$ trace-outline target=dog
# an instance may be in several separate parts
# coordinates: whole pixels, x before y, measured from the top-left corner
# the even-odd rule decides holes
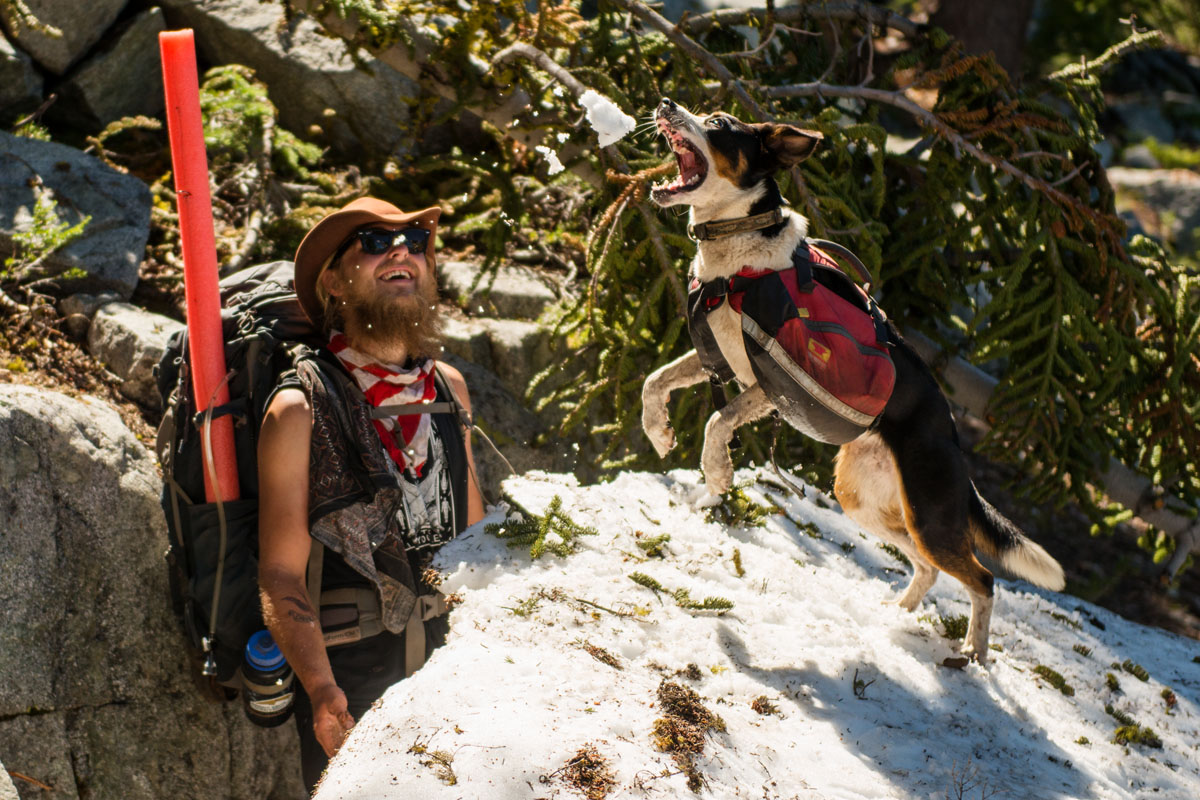
[[[971,479],[948,402],[928,366],[896,333],[890,352],[895,369],[895,385],[885,407],[866,432],[841,446],[836,456],[834,494],[849,518],[906,554],[915,571],[897,604],[913,612],[942,571],[958,579],[971,594],[971,617],[960,653],[982,664],[987,660],[994,577],[978,560],[977,551],[1018,577],[1058,592],[1065,584],[1062,568],[1056,560],[979,495]],[[785,270],[793,266],[792,253],[807,237],[807,218],[786,206],[773,174],[792,167],[814,153],[822,134],[783,123],[747,124],[723,112],[698,117],[665,97],[655,110],[655,123],[674,151],[680,175],[651,188],[651,198],[659,207],[689,206],[689,232],[699,243],[689,276],[701,283],[734,276],[746,264],[760,270]],[[745,346],[738,312],[727,301],[705,317],[721,353],[742,391],[707,420],[701,464],[708,492],[719,496],[731,487],[733,468],[728,446],[735,429],[769,414],[783,398],[769,396],[755,376]],[[666,408],[670,392],[710,379],[696,349],[650,374],[643,386],[643,429],[661,458],[676,444]]]

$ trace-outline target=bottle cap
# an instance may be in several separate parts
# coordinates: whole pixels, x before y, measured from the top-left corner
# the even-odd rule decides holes
[[[246,660],[254,667],[261,670],[273,670],[285,662],[285,658],[268,630],[261,630],[252,635],[248,641],[245,650]]]

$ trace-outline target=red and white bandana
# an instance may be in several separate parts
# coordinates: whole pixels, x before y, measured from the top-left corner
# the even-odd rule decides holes
[[[436,398],[434,359],[426,358],[410,369],[380,363],[371,357],[352,348],[343,333],[334,330],[328,347],[357,382],[368,403],[374,406],[431,402]],[[411,467],[419,475],[427,458],[429,438],[432,425],[431,416],[426,413],[372,420],[388,453],[401,470]]]

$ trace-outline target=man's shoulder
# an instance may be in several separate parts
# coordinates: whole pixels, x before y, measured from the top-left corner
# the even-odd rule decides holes
[[[442,376],[448,388],[452,391],[459,402],[469,409],[470,405],[469,395],[465,379],[459,370],[446,362],[438,360],[436,364],[436,369]]]
[[[266,410],[266,415],[285,424],[302,418],[306,420],[311,419],[311,406],[307,396],[301,388],[293,386],[287,386],[274,393]]]
[[[442,374],[448,383],[457,388],[459,386],[465,387],[466,385],[464,377],[459,370],[450,364],[444,361],[439,360],[435,362],[437,371]]]

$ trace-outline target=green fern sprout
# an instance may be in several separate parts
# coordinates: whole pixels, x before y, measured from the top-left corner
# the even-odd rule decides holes
[[[1051,668],[1041,665],[1037,665],[1033,671],[1038,675],[1045,679],[1062,693],[1067,696],[1073,696],[1075,692],[1074,688],[1067,683],[1061,674]]]
[[[779,513],[781,509],[776,504],[766,505],[755,502],[746,494],[745,489],[750,483],[733,486],[722,498],[720,503],[709,508],[706,515],[708,520],[732,527],[762,527],[771,514]]]
[[[733,552],[732,561],[735,573],[739,578],[744,577],[746,573],[742,563],[741,552],[739,548],[735,548]]]
[[[1149,673],[1142,667],[1129,659],[1127,659],[1119,666],[1126,672],[1136,677],[1139,681],[1146,682],[1149,680]]]
[[[690,598],[690,594],[686,589],[680,588],[671,593],[673,597],[681,608],[692,610],[713,611],[723,613],[732,609],[734,605],[730,600],[719,597],[709,596],[701,601],[695,601]]]
[[[940,621],[942,628],[942,634],[944,638],[955,640],[963,639],[966,633],[969,621],[967,615],[940,615]]]
[[[1134,719],[1125,712],[1115,707],[1111,704],[1105,704],[1105,712],[1111,716],[1123,725],[1131,725],[1136,724]]]
[[[1106,712],[1121,724],[1114,732],[1112,742],[1119,744],[1138,744],[1157,749],[1162,747],[1162,741],[1153,730],[1140,724],[1128,714],[1108,704],[1104,707]]]
[[[670,541],[670,534],[664,533],[657,536],[637,540],[636,544],[648,557],[664,559],[666,555],[665,544]]]
[[[1135,724],[1118,727],[1114,732],[1112,742],[1118,744],[1139,744],[1156,749],[1162,749],[1162,741],[1151,728]]]
[[[696,601],[691,598],[689,591],[683,588],[669,590],[657,580],[650,576],[640,572],[634,572],[629,575],[630,580],[658,594],[669,594],[680,607],[688,610],[715,611],[722,614],[732,609],[734,605],[730,600],[719,597],[710,596],[701,601]]]
[[[1080,630],[1082,627],[1079,622],[1064,614],[1057,612],[1051,612],[1051,617],[1071,627],[1076,630]]]
[[[640,572],[634,572],[629,575],[630,579],[637,584],[649,589],[657,594],[666,592],[665,588],[662,584],[652,577]]]
[[[878,546],[887,553],[894,559],[910,569],[912,566],[911,562],[899,548],[889,543],[878,543]]]
[[[509,547],[529,546],[530,557],[535,561],[548,551],[565,558],[576,551],[578,537],[588,535],[597,535],[596,529],[577,524],[562,511],[562,498],[556,494],[549,504],[544,515],[524,515],[519,519],[509,517],[504,523],[492,523],[485,526],[485,531],[505,541]]]
[[[15,280],[23,282],[38,278],[46,277],[44,265],[49,257],[82,235],[92,217],[86,216],[72,224],[60,218],[58,204],[52,191],[38,181],[33,187],[35,199],[31,225],[28,230],[18,231],[12,234],[14,254],[6,258],[0,273],[0,280]],[[82,278],[86,274],[77,268],[72,268],[61,273],[62,278]]]

